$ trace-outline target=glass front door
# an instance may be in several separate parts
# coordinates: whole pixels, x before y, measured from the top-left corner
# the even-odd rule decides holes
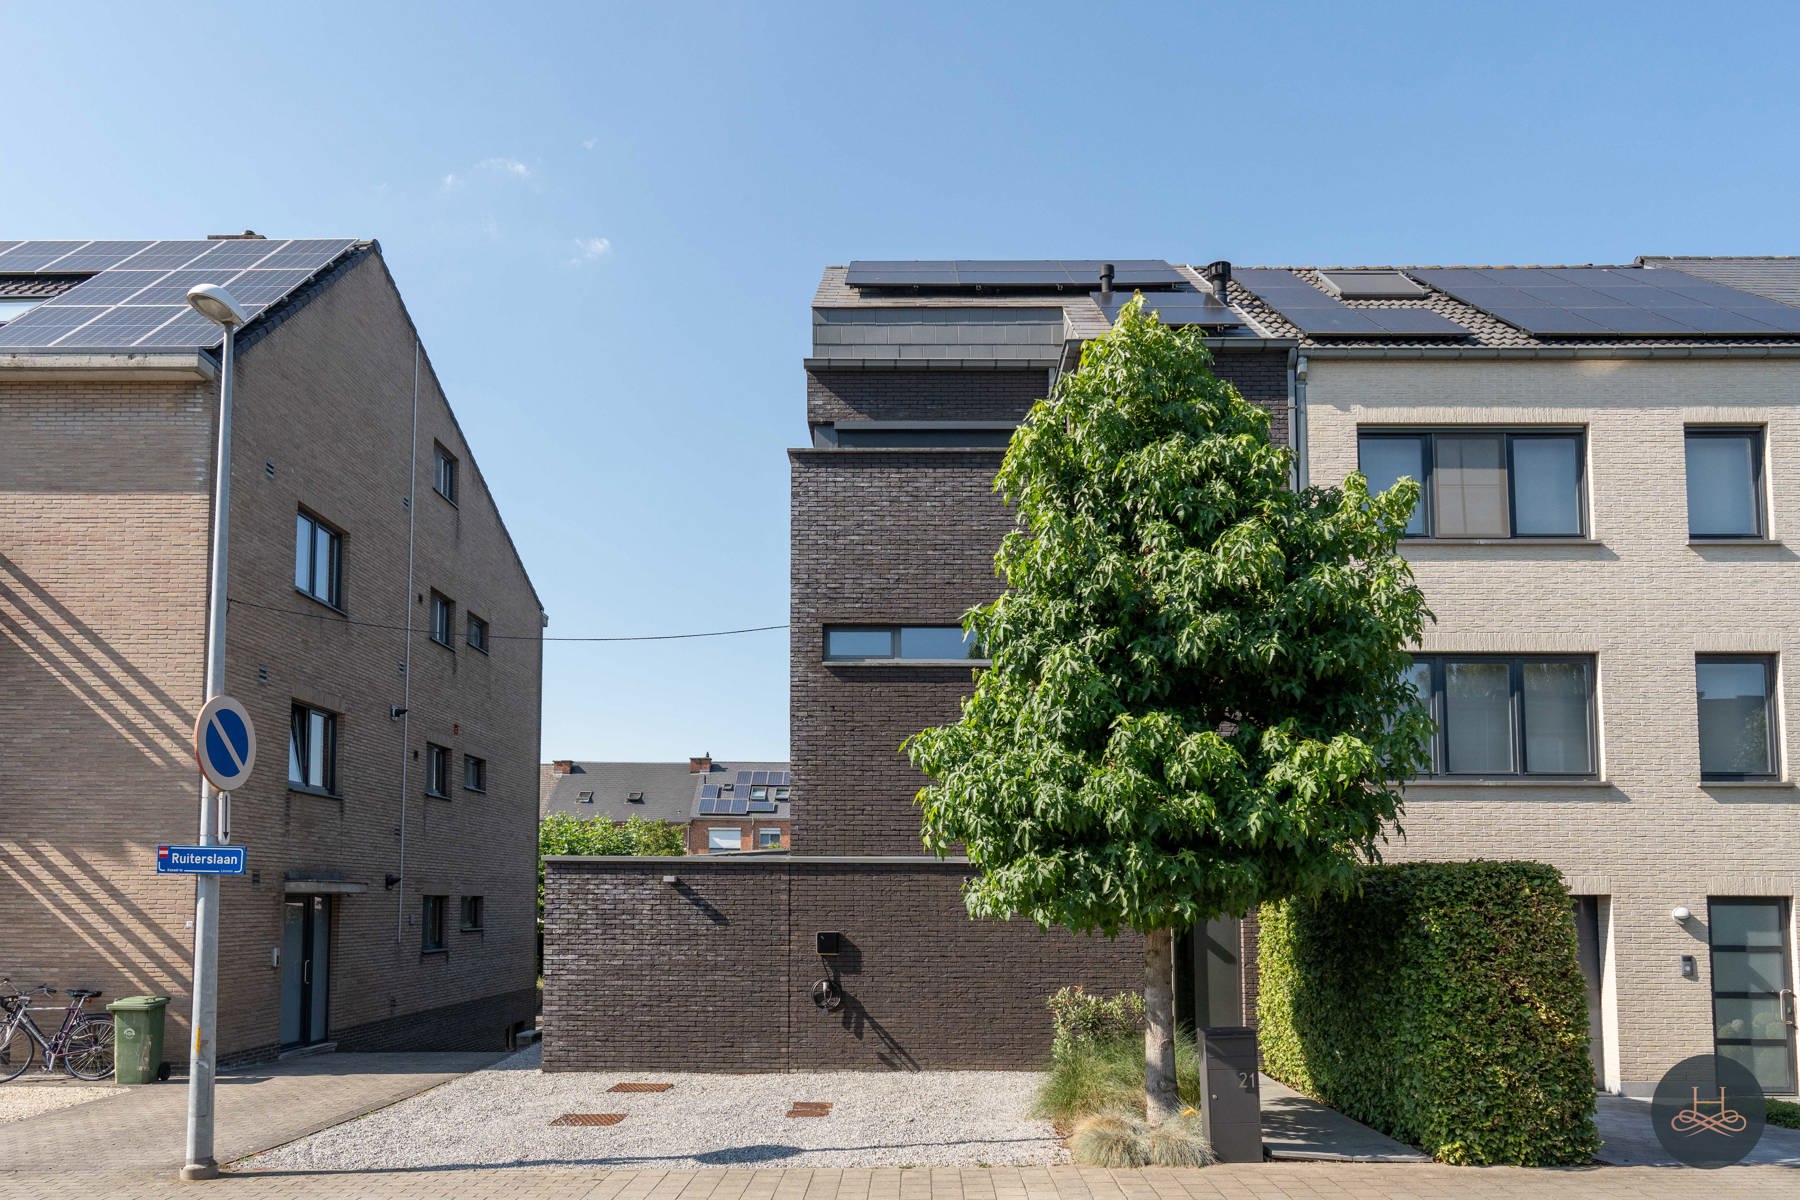
[[[1776,898],[1714,898],[1709,901],[1712,978],[1716,1053],[1744,1064],[1769,1093],[1786,1094],[1795,1092],[1795,995],[1793,988],[1789,901]]]
[[[323,896],[289,897],[284,903],[280,1040],[284,1048],[313,1044],[327,1040],[330,936],[330,898]]]

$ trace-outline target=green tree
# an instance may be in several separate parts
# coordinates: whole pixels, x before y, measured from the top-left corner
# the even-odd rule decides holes
[[[615,823],[603,817],[582,819],[563,813],[555,813],[541,819],[538,871],[538,921],[541,940],[544,897],[543,857],[555,855],[621,855],[678,856],[685,853],[685,831],[682,825],[633,817],[622,823]]]
[[[960,843],[979,870],[964,890],[972,917],[1014,918],[1112,936],[1125,927],[1145,935],[1146,1115],[1154,1125],[1175,1111],[1172,936],[1212,917],[1243,914],[1263,900],[1349,888],[1360,859],[1377,859],[1385,825],[1401,812],[1395,781],[1423,769],[1430,724],[1407,680],[1408,652],[1430,614],[1397,547],[1419,492],[1410,480],[1374,497],[1358,473],[1339,488],[1290,488],[1290,452],[1269,442],[1267,414],[1216,377],[1198,329],[1169,330],[1134,300],[1015,434],[994,486],[1018,514],[995,560],[1008,591],[964,618],[990,659],[956,723],[923,731],[905,743],[913,763],[934,782],[919,792],[925,846],[941,857]]]

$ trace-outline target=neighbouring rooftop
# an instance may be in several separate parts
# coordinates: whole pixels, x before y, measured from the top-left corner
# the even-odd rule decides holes
[[[725,762],[702,756],[683,762],[611,762],[563,760],[543,766],[539,816],[561,813],[575,817],[624,821],[633,817],[682,824],[698,818],[753,816],[775,821],[788,820],[790,809],[791,774],[788,762]]]

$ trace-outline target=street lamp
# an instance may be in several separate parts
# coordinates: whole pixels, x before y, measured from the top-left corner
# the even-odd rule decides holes
[[[219,1173],[214,1151],[214,1090],[216,1059],[216,1038],[219,875],[196,875],[195,949],[186,1162],[180,1174],[188,1180],[215,1178]],[[224,660],[233,383],[236,329],[248,321],[246,312],[224,288],[208,283],[190,288],[186,300],[197,313],[224,328],[215,473],[204,701],[224,693]],[[198,844],[215,845],[219,803],[211,783],[202,778]]]

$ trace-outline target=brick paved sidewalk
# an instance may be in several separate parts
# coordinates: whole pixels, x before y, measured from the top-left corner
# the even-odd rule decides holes
[[[1554,1171],[1405,1164],[1272,1163],[1187,1170],[1116,1171],[1082,1167],[1013,1168],[717,1170],[692,1171],[540,1169],[432,1170],[313,1174],[234,1174],[206,1183],[180,1183],[169,1171],[156,1174],[10,1176],[0,1171],[0,1200],[92,1200],[96,1195],[168,1200],[227,1196],[237,1200],[305,1200],[309,1198],[505,1200],[1378,1200],[1736,1200],[1790,1200],[1800,1188],[1800,1173],[1780,1167],[1731,1168],[1714,1172],[1675,1168],[1600,1168]]]

